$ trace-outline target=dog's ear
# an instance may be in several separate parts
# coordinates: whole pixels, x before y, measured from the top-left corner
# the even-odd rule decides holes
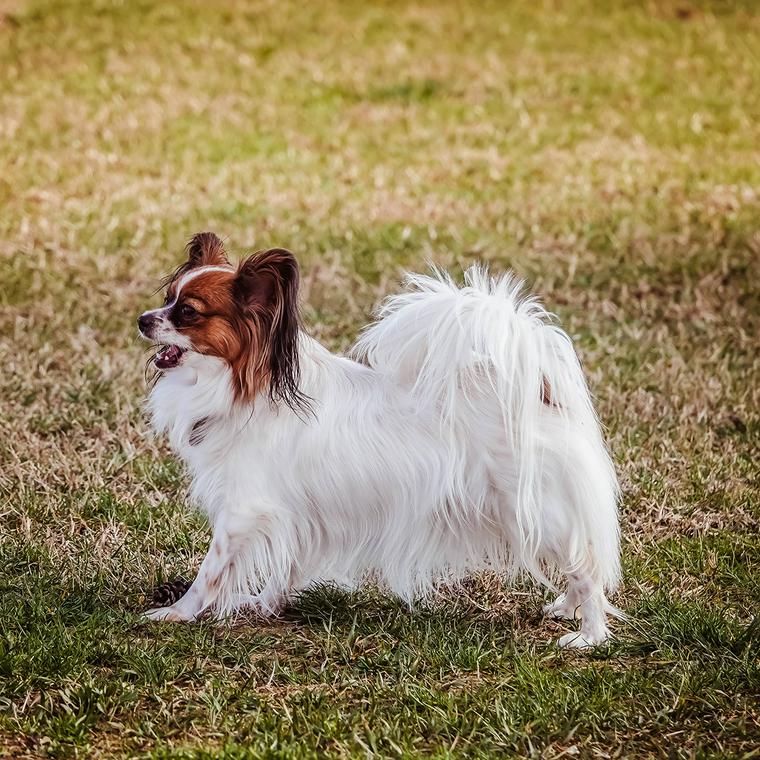
[[[186,246],[186,250],[188,258],[187,265],[187,270],[199,266],[225,266],[229,265],[229,261],[222,240],[215,234],[211,232],[202,232],[193,236]]]
[[[193,236],[186,246],[187,260],[161,282],[159,289],[167,288],[167,298],[171,298],[173,294],[173,285],[182,275],[199,266],[228,266],[229,262],[222,240],[212,232],[202,232]]]
[[[293,254],[289,250],[276,248],[263,251],[258,251],[240,263],[233,288],[235,297],[240,307],[258,313],[271,310],[273,318],[288,321],[298,320],[297,302],[299,282],[299,267]]]
[[[240,391],[251,399],[262,388],[266,387],[271,403],[283,402],[299,413],[308,411],[308,399],[300,390],[299,341],[300,317],[298,305],[299,267],[293,254],[287,250],[278,248],[254,253],[240,264],[233,286],[233,295],[241,313],[251,329],[248,354],[239,370]]]

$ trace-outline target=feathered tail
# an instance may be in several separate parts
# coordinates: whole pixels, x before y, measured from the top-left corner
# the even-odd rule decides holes
[[[388,298],[378,310],[377,319],[360,337],[353,352],[370,366],[409,388],[422,404],[436,404],[443,431],[448,431],[454,456],[463,456],[457,442],[471,433],[474,441],[485,409],[498,416],[507,441],[515,456],[517,475],[515,509],[519,536],[518,563],[548,584],[541,566],[544,524],[542,520],[541,500],[549,466],[555,475],[558,469],[548,462],[563,462],[573,491],[566,506],[570,526],[565,553],[568,562],[589,571],[608,589],[616,587],[620,574],[619,563],[616,476],[604,444],[583,373],[569,337],[533,297],[523,295],[523,284],[511,274],[492,278],[484,268],[474,266],[466,271],[464,287],[458,287],[447,273],[434,269],[432,276],[407,275],[407,291]]]

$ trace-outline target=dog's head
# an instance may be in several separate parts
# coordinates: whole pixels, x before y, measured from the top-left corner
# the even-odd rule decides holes
[[[307,402],[299,389],[299,326],[298,297],[299,269],[294,255],[283,248],[256,252],[236,266],[229,262],[222,242],[214,233],[204,232],[194,236],[187,246],[187,260],[165,282],[166,292],[164,306],[143,313],[137,320],[141,336],[162,346],[154,358],[154,365],[164,373],[180,366],[191,352],[217,357],[225,361],[230,367],[236,401],[249,402],[263,392],[274,402],[283,402],[294,408],[303,408]]]

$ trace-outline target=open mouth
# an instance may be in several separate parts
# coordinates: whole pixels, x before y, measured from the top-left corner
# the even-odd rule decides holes
[[[163,370],[178,367],[187,350],[176,345],[169,345],[162,348],[156,355],[154,359],[154,363],[157,368]]]

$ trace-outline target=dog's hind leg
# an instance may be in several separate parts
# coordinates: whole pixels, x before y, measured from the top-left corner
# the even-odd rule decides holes
[[[560,647],[576,648],[591,647],[605,642],[611,635],[607,626],[606,615],[607,605],[602,585],[589,574],[578,572],[568,574],[568,588],[563,600],[558,609],[552,609],[550,614],[563,617],[581,619],[581,631],[566,633],[557,641]]]
[[[561,647],[587,647],[603,643],[611,636],[607,624],[607,613],[615,611],[606,600],[605,592],[616,588],[620,576],[618,527],[616,506],[617,488],[613,469],[600,442],[572,434],[563,445],[555,443],[554,460],[549,459],[552,477],[547,479],[541,501],[542,517],[542,552],[545,558],[559,569],[567,579],[565,593],[543,609],[546,614],[553,617],[581,620],[580,631],[566,634],[558,642]]]
[[[575,648],[595,646],[604,642],[611,636],[607,624],[607,612],[612,609],[606,600],[603,576],[591,545],[587,545],[585,556],[578,558],[578,552],[572,549],[580,543],[573,539],[571,524],[555,512],[552,521],[553,529],[546,549],[548,557],[561,571],[566,578],[566,590],[552,602],[542,607],[545,615],[556,618],[581,621],[580,631],[563,635],[558,642],[559,646]]]
[[[544,614],[554,618],[581,621],[580,632],[572,632],[562,636],[558,642],[559,646],[575,648],[594,646],[602,643],[608,639],[610,635],[606,620],[606,614],[610,607],[606,600],[603,583],[598,579],[598,575],[587,562],[583,566],[562,570],[567,579],[566,590],[553,601],[543,607]],[[565,560],[559,560],[555,549],[554,555],[558,565],[562,568],[568,568]]]

